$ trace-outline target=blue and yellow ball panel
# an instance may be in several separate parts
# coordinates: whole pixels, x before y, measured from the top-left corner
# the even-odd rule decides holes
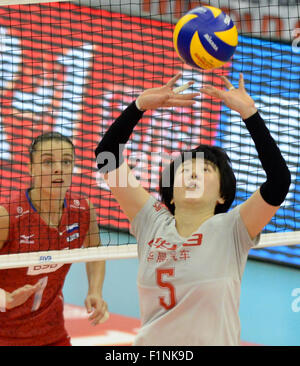
[[[231,18],[219,9],[208,6],[197,8],[189,12],[180,19],[176,25],[174,30],[173,39],[176,52],[183,61],[193,67],[208,69],[219,67],[231,59],[238,43],[238,32]]]

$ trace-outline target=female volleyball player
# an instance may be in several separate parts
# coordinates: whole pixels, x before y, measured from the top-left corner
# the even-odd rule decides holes
[[[99,231],[93,206],[82,195],[72,193],[69,189],[71,184],[74,161],[74,148],[72,141],[58,133],[47,133],[40,136],[33,141],[30,152],[30,173],[32,177],[32,185],[30,189],[15,193],[4,203],[0,207],[0,254],[5,254],[40,251],[48,251],[51,257],[51,250],[63,250],[100,245]],[[45,261],[40,264],[22,268],[0,270],[0,289],[10,293],[26,285],[32,286],[34,290],[31,296],[24,302],[12,308],[7,304],[6,309],[0,313],[0,345],[35,345],[39,346],[56,345],[71,345],[70,340],[64,325],[62,288],[71,264],[55,264]],[[105,262],[99,261],[86,264],[89,288],[85,303],[91,322],[97,324],[102,321],[108,306],[102,298],[102,288],[105,271]]]
[[[225,151],[217,147],[202,145],[192,151],[183,153],[168,166],[161,177],[160,191],[167,210],[145,190],[134,177],[123,157],[118,155],[120,146],[127,142],[133,129],[146,110],[162,107],[193,105],[195,94],[182,95],[174,92],[174,85],[181,75],[179,74],[162,87],[146,90],[121,114],[104,135],[96,150],[98,168],[103,171],[113,194],[131,222],[131,232],[137,237],[139,262],[138,282],[142,325],[134,345],[240,345],[239,303],[241,279],[249,249],[258,243],[260,232],[273,216],[285,198],[290,184],[290,173],[280,152],[259,114],[252,99],[246,92],[242,74],[237,89],[224,77],[225,86],[228,90],[219,90],[212,86],[202,87],[201,92],[220,99],[230,108],[240,114],[252,137],[267,178],[265,183],[244,203],[227,212],[233,201],[237,184]],[[115,156],[115,162],[106,161],[107,151]],[[117,185],[120,180],[123,184],[126,178],[128,184]]]

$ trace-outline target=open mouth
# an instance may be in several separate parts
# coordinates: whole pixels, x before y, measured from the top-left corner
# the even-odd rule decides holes
[[[200,183],[200,182],[193,180],[189,182],[188,183],[185,188],[186,196],[188,198],[200,198],[203,194],[203,184]]]
[[[188,189],[193,190],[201,188],[198,186],[200,185],[195,182],[190,182],[186,187],[188,190],[190,190]]]
[[[57,180],[53,180],[52,183],[53,184],[59,184],[60,185],[64,183],[64,180],[60,179],[55,179]]]

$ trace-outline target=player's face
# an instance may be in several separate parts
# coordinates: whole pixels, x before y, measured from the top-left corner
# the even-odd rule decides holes
[[[71,185],[72,175],[74,164],[74,156],[72,146],[66,141],[54,140],[39,142],[33,155],[33,161],[31,165],[31,173],[33,180],[33,188],[37,188],[54,197],[63,197]]]
[[[194,203],[198,202],[213,208],[213,210],[218,203],[224,203],[224,201],[221,197],[220,192],[220,176],[219,169],[212,163],[203,159],[197,158],[199,159],[191,159],[184,162],[177,169],[175,174],[174,183],[173,198],[175,206],[182,203]]]

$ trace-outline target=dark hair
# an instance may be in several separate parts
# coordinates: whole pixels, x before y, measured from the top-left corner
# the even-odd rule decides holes
[[[225,200],[224,204],[217,204],[215,208],[215,214],[227,212],[231,206],[232,202],[234,201],[236,190],[236,179],[231,166],[231,162],[225,151],[221,148],[215,146],[205,145],[200,145],[196,148],[189,151],[184,151],[164,169],[160,177],[159,187],[159,191],[162,201],[173,215],[175,211],[175,205],[171,202],[173,198],[174,180],[176,171],[180,164],[181,164],[186,160],[194,159],[197,157],[197,153],[203,153],[203,158],[218,167],[220,174],[220,189],[221,197]]]
[[[33,154],[36,150],[38,143],[42,143],[42,142],[54,140],[63,142],[64,141],[69,143],[72,147],[73,153],[75,152],[75,147],[72,141],[69,137],[63,135],[57,132],[47,132],[36,137],[32,142],[29,151],[29,156],[31,164],[33,161]]]

